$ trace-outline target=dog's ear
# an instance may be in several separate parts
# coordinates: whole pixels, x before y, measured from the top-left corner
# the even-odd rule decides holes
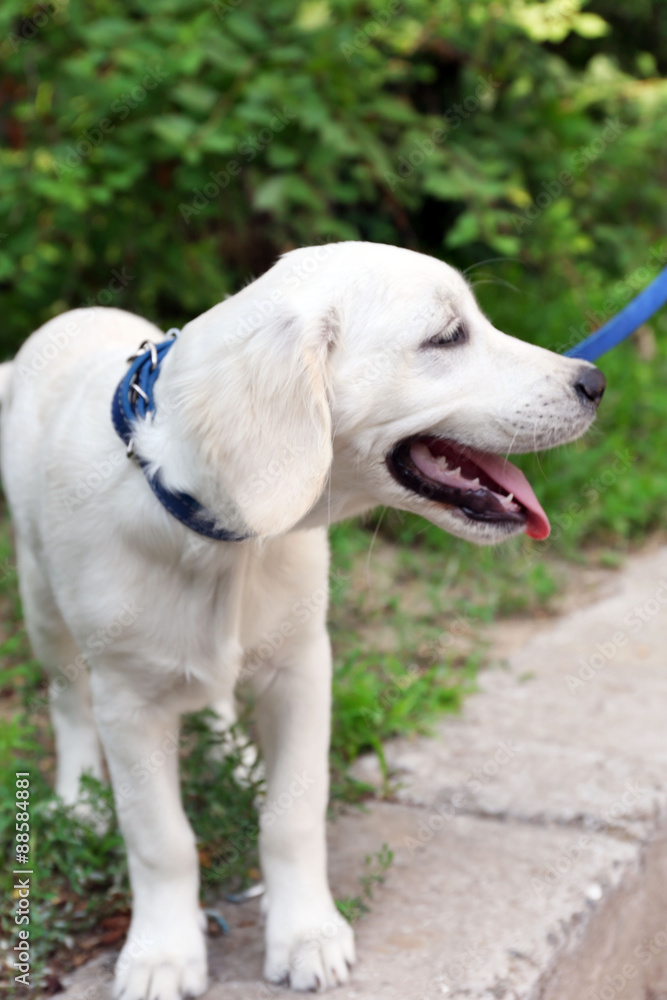
[[[324,489],[332,460],[332,432],[329,393],[329,357],[337,327],[332,315],[308,321],[295,313],[274,309],[274,314],[263,320],[249,336],[223,337],[223,354],[206,374],[205,411],[198,406],[198,415],[184,414],[192,429],[198,423],[198,436],[208,467],[215,470],[215,477],[225,492],[224,506],[235,510],[250,532],[260,537],[280,534],[290,529],[306,514]]]

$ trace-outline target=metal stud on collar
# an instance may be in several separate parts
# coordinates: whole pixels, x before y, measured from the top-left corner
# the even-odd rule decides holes
[[[147,339],[142,342],[134,353],[127,358],[129,365],[148,350],[150,353],[151,362],[150,367],[151,372],[155,370],[158,364],[159,358],[157,348],[153,341]],[[151,401],[148,394],[138,383],[138,374],[137,372],[129,384],[129,390],[134,396],[134,402],[139,395],[147,404]],[[129,459],[135,458],[133,441],[131,438],[127,443],[126,454]],[[175,338],[179,332],[176,328],[172,328],[167,335]]]
[[[147,339],[142,342],[134,353],[127,358],[127,362],[130,363],[136,359],[147,350],[150,352],[151,360],[151,371],[155,370],[158,362],[158,357],[157,348],[154,342]]]
[[[149,403],[149,396],[134,379],[133,379],[130,385],[130,389],[135,395],[139,395],[145,402]]]

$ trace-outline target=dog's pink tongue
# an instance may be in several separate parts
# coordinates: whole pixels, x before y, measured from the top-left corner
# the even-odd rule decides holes
[[[523,472],[506,459],[495,455],[469,451],[472,460],[492,479],[515,497],[528,511],[528,517],[526,525],[526,533],[532,538],[539,540],[545,540],[550,535],[550,524],[547,516]]]

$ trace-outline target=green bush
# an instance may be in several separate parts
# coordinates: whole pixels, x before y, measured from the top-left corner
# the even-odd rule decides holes
[[[667,263],[664,137],[667,84],[659,75],[667,63],[667,9],[661,0],[640,0],[630,9],[616,0],[541,0],[366,0],[213,0],[204,4],[186,0],[45,0],[37,4],[5,0],[0,11],[0,47],[7,142],[1,152],[0,233],[1,354],[9,355],[29,332],[56,313],[87,302],[120,306],[148,316],[164,328],[184,322],[236,289],[292,246],[357,238],[397,243],[437,255],[465,269],[497,327],[560,351],[619,309]],[[659,343],[655,360],[627,346],[602,361],[612,384],[590,449],[559,452],[541,461],[549,477],[540,490],[558,516],[618,450],[633,450],[632,472],[592,504],[585,503],[567,537],[573,543],[597,530],[630,534],[662,522],[665,351]]]
[[[0,14],[3,94],[9,99],[2,164],[0,275],[5,306],[1,345],[7,353],[41,321],[86,301],[125,306],[171,326],[205,309],[294,245],[356,238],[402,243],[467,265],[493,255],[518,257],[524,271],[555,272],[570,282],[582,263],[595,265],[608,279],[634,269],[665,227],[664,174],[655,167],[663,145],[666,86],[657,76],[655,55],[648,51],[662,17],[658,3],[645,3],[633,18],[646,35],[625,46],[615,21],[625,30],[625,4],[605,2],[606,21],[574,0],[500,4],[493,0],[375,0],[363,4],[342,0],[215,0],[204,4],[186,0],[46,0],[38,4],[4,0]],[[573,177],[542,211],[539,196],[556,190],[563,170]]]
[[[615,313],[667,263],[667,216],[664,124],[667,107],[667,5],[658,0],[400,0],[127,0],[4,0],[0,9],[0,95],[4,141],[0,154],[0,356],[9,356],[32,330],[61,311],[87,303],[127,307],[166,327],[182,324],[269,266],[278,254],[298,245],[351,238],[395,243],[441,257],[464,269],[496,327],[561,351]],[[611,383],[596,426],[583,443],[522,461],[554,521],[553,542],[538,547],[523,538],[501,551],[475,550],[412,517],[389,513],[375,525],[408,546],[427,545],[433,552],[405,550],[413,574],[426,578],[438,599],[395,656],[368,651],[352,627],[340,628],[333,755],[334,793],[350,798],[365,792],[349,778],[348,766],[360,751],[422,726],[434,710],[454,710],[469,687],[476,660],[435,662],[404,673],[428,621],[457,610],[473,623],[510,611],[534,612],[558,586],[540,555],[551,545],[574,554],[585,540],[630,538],[665,523],[663,498],[667,493],[667,316],[664,311],[642,335],[601,361]],[[101,842],[87,835],[68,811],[51,812],[45,776],[35,768],[35,844],[42,865],[34,915],[39,968],[55,946],[69,946],[69,934],[128,900],[121,840],[112,825]],[[185,760],[188,811],[195,819],[205,876],[213,891],[227,878],[244,879],[254,858],[253,786],[234,789],[232,762],[216,763],[205,757],[206,735],[196,719],[200,747]],[[8,833],[10,777],[44,755],[44,725],[33,731],[24,718],[7,724],[0,740],[0,769],[5,776],[0,831]],[[3,644],[5,684],[29,693],[41,683],[15,622]],[[339,526],[334,532],[334,557],[341,566],[370,543],[358,526]],[[9,556],[0,536],[0,595],[19,613]],[[234,800],[249,831],[250,853],[233,860],[238,813],[222,807]],[[209,816],[201,806],[219,777],[227,790]],[[108,808],[108,794],[91,785],[89,796]],[[464,578],[447,600],[440,592]]]

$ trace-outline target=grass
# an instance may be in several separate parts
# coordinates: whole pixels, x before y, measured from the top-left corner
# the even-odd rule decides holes
[[[385,793],[391,793],[391,777],[384,764],[383,743],[391,737],[425,731],[442,711],[458,711],[486,654],[478,636],[480,626],[507,615],[546,616],[576,562],[616,567],[633,544],[665,524],[664,497],[667,493],[667,317],[656,320],[657,338],[623,345],[601,363],[611,383],[597,425],[586,441],[541,456],[519,459],[553,519],[553,539],[538,546],[523,537],[497,549],[477,549],[451,538],[417,518],[391,511],[377,512],[364,523],[354,522],[332,528],[332,591],[330,619],[336,661],[331,762],[333,803],[360,802],[375,792],[352,777],[350,767],[363,750],[375,749],[384,768]],[[91,781],[86,790],[92,810],[110,819],[102,836],[53,801],[51,794],[54,760],[47,714],[27,710],[30,699],[45,699],[45,680],[31,659],[22,623],[6,523],[0,534],[0,598],[4,621],[0,694],[14,714],[0,729],[0,834],[7,843],[13,830],[14,771],[30,769],[33,798],[31,851],[39,868],[32,895],[33,980],[44,993],[57,990],[59,974],[103,946],[120,944],[128,924],[129,900],[124,849],[115,822],[108,789]],[[246,785],[235,781],[235,757],[215,761],[208,752],[214,739],[203,714],[187,720],[181,758],[186,809],[198,837],[204,898],[210,901],[257,878],[257,824],[253,801],[262,784],[258,771]],[[342,912],[354,917],[363,915],[392,858],[381,846],[362,871],[359,896],[338,902]],[[490,286],[487,305],[497,325],[510,330],[518,312]],[[1,937],[14,941],[13,896],[8,882],[9,902],[3,907]],[[563,311],[579,318],[576,287],[564,300]],[[559,331],[547,327],[536,338],[554,346]]]
[[[373,900],[373,889],[384,883],[387,872],[392,865],[394,856],[387,844],[383,844],[380,850],[371,855],[366,855],[364,872],[360,877],[361,892],[358,896],[341,899],[336,901],[339,910],[345,918],[353,923],[370,910],[367,902]]]

